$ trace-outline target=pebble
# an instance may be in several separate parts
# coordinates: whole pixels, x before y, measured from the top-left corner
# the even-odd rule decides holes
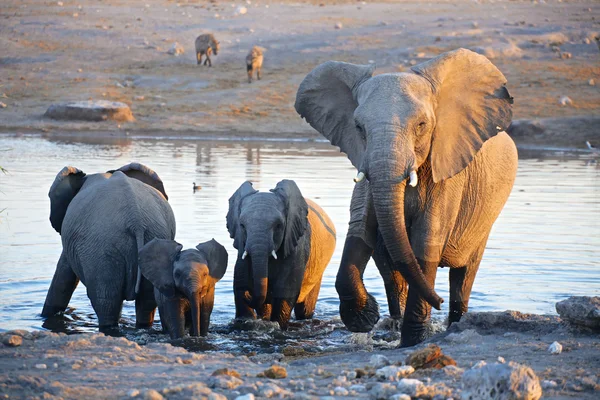
[[[287,377],[287,372],[285,368],[277,365],[274,365],[269,368],[263,371],[262,375],[260,374],[258,375],[262,376],[272,379],[283,379]]]
[[[227,400],[227,397],[221,394],[212,392],[208,396],[208,400]]]
[[[138,101],[142,101],[146,98],[145,97],[140,95],[141,96],[136,96],[135,95],[134,100]]]
[[[456,362],[450,357],[443,354],[440,347],[434,344],[431,344],[426,347],[415,351],[408,356],[405,361],[405,364],[410,365],[415,369],[422,369],[433,368],[440,369],[448,365],[456,365]]]
[[[38,364],[36,364],[35,367],[37,369],[47,369],[47,365],[42,363]]]
[[[12,347],[17,347],[22,345],[23,339],[21,336],[15,335],[11,335],[9,336],[4,338],[3,343],[4,345]],[[4,103],[0,103],[0,107],[4,108],[5,107]]]
[[[373,367],[374,368],[381,368],[390,364],[389,360],[386,356],[378,354],[371,356],[370,360],[369,361],[369,365]]]
[[[207,384],[210,388],[234,389],[241,385],[244,382],[240,379],[232,376],[222,375],[217,376],[212,376],[208,379]]]
[[[405,378],[400,380],[397,385],[397,388],[401,393],[406,394],[412,397],[418,397],[424,390],[425,386],[422,381],[415,379],[409,379]]]
[[[236,397],[235,400],[255,400],[255,398],[254,394],[250,393],[247,394],[239,396]]]
[[[213,376],[217,376],[222,375],[235,377],[237,378],[241,378],[241,376],[236,370],[227,368],[222,368],[214,371],[211,375]]]
[[[542,389],[546,389],[544,390],[556,388],[558,386],[557,382],[550,380],[543,380],[541,383]]]
[[[178,56],[184,54],[185,52],[184,48],[177,42],[175,42],[167,52],[167,53],[171,55]]]
[[[132,389],[127,392],[127,396],[131,397],[135,397],[139,395],[140,393],[140,391],[136,389]]]
[[[7,106],[4,102],[0,102],[0,108],[6,108]]]
[[[388,399],[393,400],[411,400],[411,396],[410,396],[406,394],[395,394]]]
[[[471,25],[473,29],[475,29],[479,27],[479,26],[478,22],[474,21]]]
[[[349,371],[346,376],[348,378],[346,379],[352,380],[357,378],[357,372],[355,371]]]
[[[573,103],[573,101],[567,96],[561,96],[559,100],[559,104],[563,106],[570,105],[574,104]]]
[[[497,362],[501,363],[505,363],[506,362],[504,358],[504,357],[499,356],[497,359]]]
[[[243,15],[247,13],[248,9],[246,7],[242,6],[238,6],[235,13],[239,15]]]
[[[381,400],[389,398],[393,394],[397,392],[397,390],[395,386],[391,384],[387,383],[376,383],[372,388],[369,393],[370,393],[371,397],[377,400]]]
[[[411,365],[401,366],[402,367],[394,366],[387,366],[377,370],[375,375],[380,379],[391,381],[395,381],[399,379],[407,376],[413,373],[415,370]]]
[[[560,343],[555,341],[548,347],[548,351],[552,354],[560,354],[562,351],[563,347]]]
[[[337,387],[335,387],[332,394],[336,396],[346,396],[349,394],[348,390],[343,387],[339,386]]]
[[[591,86],[595,86],[595,80],[593,79],[589,79],[588,84]]]
[[[569,52],[561,52],[560,54],[560,58],[563,59],[570,59],[572,58],[572,54]]]
[[[144,394],[144,400],[163,400],[164,398],[160,393],[155,390],[151,389],[148,389]]]
[[[356,385],[351,385],[349,388],[350,391],[358,392],[359,393],[368,391],[365,385],[359,384],[354,384]]]
[[[341,22],[337,22],[335,25],[335,29],[341,29],[343,28],[343,24]]]

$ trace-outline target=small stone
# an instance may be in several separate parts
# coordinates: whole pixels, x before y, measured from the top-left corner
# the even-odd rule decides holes
[[[356,385],[351,385],[349,388],[350,391],[353,391],[359,393],[366,392],[367,390],[366,386],[361,384],[354,384]]]
[[[287,346],[282,349],[282,354],[287,357],[299,356],[305,354],[306,352],[303,348],[296,346]]]
[[[241,375],[235,370],[226,368],[223,368],[215,370],[211,375],[214,376],[224,375],[239,378],[241,378]]]
[[[287,372],[285,368],[277,365],[274,365],[269,368],[263,371],[263,376],[264,376],[271,379],[283,379],[287,377]]]
[[[463,374],[463,385],[462,398],[496,398],[495,395],[499,393],[503,393],[503,398],[537,400],[542,396],[542,389],[538,378],[531,368],[513,362],[488,364],[483,361],[481,361]]]
[[[238,6],[236,9],[235,14],[240,15],[245,15],[247,13],[248,9],[246,7],[242,6]]]
[[[413,59],[412,58],[409,62],[409,64],[413,66],[417,64],[417,61]]]
[[[589,44],[591,43],[590,39],[586,37],[586,38],[583,39],[583,43],[585,44]]]
[[[127,394],[128,397],[135,397],[139,395],[140,393],[140,391],[136,389],[132,389],[128,391]]]
[[[408,356],[404,364],[410,365],[415,369],[422,369],[433,368],[440,369],[448,365],[456,365],[456,362],[450,357],[442,354],[440,347],[434,344],[431,344],[426,347],[415,351]]]
[[[572,54],[569,52],[561,52],[560,54],[560,58],[563,59],[570,59],[572,58]]]
[[[550,380],[543,380],[541,383],[542,389],[546,390],[555,388],[558,386],[557,382]]]
[[[396,387],[391,384],[387,383],[377,383],[371,388],[370,393],[371,397],[377,400],[381,400],[389,398],[393,394],[397,391]]]
[[[7,108],[7,106],[4,102],[0,102],[0,108]]]
[[[213,392],[208,395],[208,400],[227,400],[227,397],[223,395],[218,393]]]
[[[573,103],[573,101],[567,96],[561,96],[559,100],[559,104],[562,106],[572,105]]]
[[[501,363],[505,363],[506,362],[504,358],[500,356],[497,358],[497,362]]]
[[[4,338],[3,343],[5,345],[11,347],[17,347],[22,345],[23,339],[21,336],[15,335],[11,335],[9,336]],[[4,103],[0,103],[0,107],[5,108]]]
[[[418,52],[420,53],[416,53],[415,56],[418,58],[424,58],[426,55],[426,53],[422,52]]]
[[[135,95],[134,100],[138,101],[142,101],[146,98],[145,97],[140,95],[141,96],[136,96]]]
[[[164,398],[160,393],[155,390],[151,389],[148,389],[144,394],[144,400],[163,400]]]
[[[411,396],[410,396],[406,394],[395,394],[388,399],[391,400],[411,400]]]
[[[334,29],[338,29],[338,30],[343,28],[343,24],[341,22],[337,22],[334,27],[336,28]]]
[[[560,53],[560,47],[554,45],[552,46],[551,47],[552,52],[558,53],[559,51]]]
[[[235,400],[255,400],[255,398],[254,394],[250,393],[247,394],[239,396],[236,397]]]
[[[343,387],[339,386],[337,387],[335,387],[333,391],[335,396],[346,396],[349,394],[348,390]]]
[[[479,26],[478,22],[474,21],[473,21],[471,25],[473,29],[477,29]]]
[[[178,56],[184,54],[185,52],[184,48],[177,42],[176,42],[169,48],[170,49],[166,52],[171,55]]]
[[[422,381],[415,379],[410,379],[404,378],[406,379],[401,379],[398,383],[397,387],[398,391],[411,397],[417,397],[423,393],[425,386]]]
[[[232,376],[224,375],[220,375],[216,376],[212,376],[208,379],[207,384],[210,388],[230,389],[234,389],[241,385],[244,382],[240,379]]]
[[[369,361],[369,365],[373,367],[374,368],[381,368],[390,364],[389,360],[386,356],[378,354],[371,356],[370,360]],[[356,372],[358,373],[358,369]]]
[[[57,4],[58,6],[62,7],[63,6],[63,2],[62,1],[58,1]]]
[[[563,347],[560,343],[555,341],[548,347],[548,351],[552,354],[560,354],[562,351]]]
[[[594,329],[600,329],[600,297],[574,296],[568,299],[561,301],[556,304],[556,309],[562,320],[567,320],[570,324],[584,326]]]
[[[346,376],[348,378],[346,379],[352,380],[357,378],[357,372],[355,371],[349,371]]]
[[[35,368],[38,369],[47,369],[47,365],[42,363],[38,364],[35,364]]]
[[[588,85],[591,86],[595,86],[595,80],[593,79],[589,79],[588,81]]]
[[[375,375],[380,379],[388,381],[395,381],[399,379],[407,376],[413,373],[415,370],[411,365],[401,366],[402,367],[394,366],[387,366],[377,370]]]

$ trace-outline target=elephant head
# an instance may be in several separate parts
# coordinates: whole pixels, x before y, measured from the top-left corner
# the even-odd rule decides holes
[[[51,208],[50,219],[52,227],[60,234],[62,228],[62,224],[69,205],[75,196],[80,192],[87,182],[93,182],[99,177],[106,179],[118,170],[131,178],[136,179],[156,189],[168,200],[163,183],[159,176],[151,168],[139,163],[132,163],[115,170],[111,170],[104,173],[87,175],[77,168],[70,166],[64,167],[57,175],[52,185],[48,194],[51,202]]]
[[[214,299],[214,286],[223,276],[227,270],[228,254],[224,247],[214,240],[198,244],[195,249],[187,249],[182,251],[183,246],[175,241],[155,238],[144,246],[139,252],[139,267],[144,277],[150,281],[159,292],[167,298],[184,297],[189,301],[192,319],[192,332],[194,336],[206,336]],[[179,310],[171,310],[167,309],[160,310],[166,313],[175,313]],[[161,318],[170,318],[170,315],[161,315]]]
[[[506,78],[486,57],[464,49],[458,49],[441,55],[414,67],[407,73],[384,74],[373,76],[374,66],[329,61],[318,66],[305,77],[298,90],[295,107],[299,114],[334,145],[339,146],[358,170],[356,181],[368,179],[379,229],[393,262],[411,285],[415,285],[421,294],[432,306],[439,309],[443,301],[425,279],[410,245],[405,223],[404,202],[407,180],[410,186],[417,185],[419,167],[423,167],[436,183],[460,173],[471,161],[486,140],[507,128],[512,118],[512,100],[505,86]]]
[[[260,308],[265,301],[267,296],[269,276],[284,271],[269,271],[269,258],[284,260],[295,252],[299,239],[303,236],[308,226],[308,205],[295,182],[290,180],[282,180],[269,193],[256,191],[248,181],[242,184],[229,200],[229,210],[227,216],[227,227],[241,258],[250,257],[253,285],[252,306],[256,309]]]

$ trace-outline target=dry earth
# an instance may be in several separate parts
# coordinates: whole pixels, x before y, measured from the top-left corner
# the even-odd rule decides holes
[[[242,136],[286,138],[293,137],[316,138],[317,134],[297,116],[293,108],[297,85],[316,64],[332,59],[361,63],[376,62],[378,73],[407,70],[413,64],[458,47],[477,49],[490,57],[508,78],[510,92],[515,97],[514,118],[562,117],[598,114],[600,107],[600,53],[594,39],[600,29],[599,4],[594,0],[571,1],[488,1],[458,0],[421,1],[409,0],[375,2],[349,1],[250,1],[251,4],[196,0],[96,1],[3,0],[0,13],[0,99],[7,107],[0,109],[0,129],[5,132],[43,131],[48,133],[86,131],[113,135],[144,134],[233,137]],[[62,122],[42,118],[51,103],[88,99],[122,101],[130,105],[136,118],[133,123],[99,122]],[[214,33],[222,44],[212,68],[197,66],[193,47],[195,36],[208,32]],[[249,85],[246,80],[244,58],[253,44],[266,48],[263,80]],[[595,119],[575,141],[571,140],[571,147],[585,147],[581,138],[600,140],[600,123]],[[184,46],[185,54],[177,57],[166,53],[175,41]],[[573,104],[560,106],[559,99],[568,95]],[[240,15],[238,8],[243,4],[247,12]],[[572,58],[560,58],[568,52]]]

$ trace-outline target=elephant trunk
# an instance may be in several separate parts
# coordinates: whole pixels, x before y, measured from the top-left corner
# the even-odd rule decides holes
[[[192,336],[201,336],[201,331],[200,327],[201,323],[201,295],[198,291],[189,298],[191,305],[192,327]]]
[[[249,243],[246,248],[250,256],[251,260],[253,282],[252,307],[258,310],[265,302],[267,297],[268,283],[268,271],[269,255],[270,253],[268,244],[258,243]]]
[[[371,153],[369,178],[371,182],[374,205],[380,231],[390,255],[394,263],[394,267],[403,275],[410,285],[414,285],[427,302],[439,310],[444,300],[436,294],[434,289],[427,281],[411,247],[406,228],[405,215],[405,194],[407,179],[416,168],[413,154],[403,158],[395,149],[396,145],[377,148]],[[416,185],[416,180],[413,175],[412,180]]]

